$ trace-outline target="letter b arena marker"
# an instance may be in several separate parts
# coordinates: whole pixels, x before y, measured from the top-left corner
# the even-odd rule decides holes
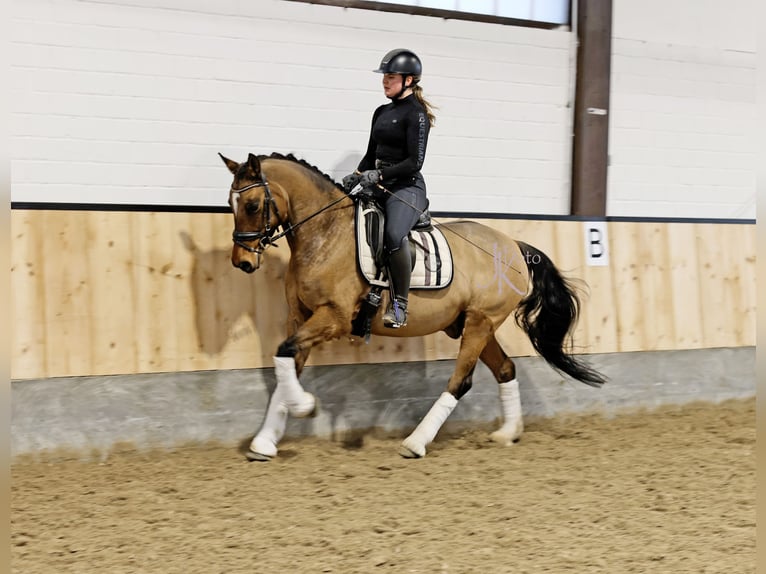
[[[607,226],[605,221],[598,221],[596,222],[585,222],[583,226],[585,242],[585,249],[587,264],[590,266],[609,266],[609,256],[607,230]]]

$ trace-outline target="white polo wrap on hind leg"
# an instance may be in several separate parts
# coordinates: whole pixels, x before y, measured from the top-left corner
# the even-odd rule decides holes
[[[402,445],[418,456],[425,456],[426,452],[426,445],[430,444],[443,424],[454,409],[458,402],[456,398],[448,392],[443,392],[432,407],[412,433],[403,441]]]
[[[270,457],[275,457],[278,451],[277,445],[283,436],[285,431],[288,415],[288,408],[284,400],[281,388],[278,384],[271,397],[265,418],[261,428],[250,444],[250,450],[256,453]]]
[[[503,421],[501,428],[491,434],[490,437],[494,441],[507,446],[522,436],[523,430],[523,422],[518,381],[515,378],[510,381],[499,384],[499,391]]]
[[[275,356],[274,360],[277,383],[277,388],[281,390],[284,401],[288,409],[290,414],[296,417],[304,417],[309,415],[313,412],[316,405],[315,398],[312,394],[305,391],[300,384],[296,370],[295,361],[293,357],[281,357]]]

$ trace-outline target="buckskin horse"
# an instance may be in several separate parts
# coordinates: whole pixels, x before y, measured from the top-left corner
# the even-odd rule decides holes
[[[331,178],[303,160],[275,153],[268,156],[250,154],[242,164],[218,154],[234,176],[228,198],[234,217],[232,264],[248,274],[260,268],[262,251],[283,236],[292,251],[284,281],[288,306],[287,337],[278,347],[274,360],[277,383],[260,430],[252,440],[247,457],[251,460],[269,460],[277,454],[277,446],[284,433],[288,415],[302,417],[314,415],[318,401],[300,385],[299,376],[314,345],[352,334],[352,323],[371,287],[356,266],[354,200]],[[450,285],[437,291],[412,290],[407,324],[399,329],[384,328],[379,314],[372,319],[371,334],[400,337],[418,337],[441,331],[453,338],[461,339],[455,367],[444,392],[398,450],[403,457],[420,458],[460,399],[471,389],[473,371],[479,358],[486,364],[498,382],[503,423],[490,439],[506,445],[518,440],[524,429],[514,364],[497,341],[495,332],[514,310],[517,324],[526,332],[535,350],[556,370],[597,388],[607,379],[565,350],[579,315],[580,303],[575,289],[542,251],[476,222],[463,220],[436,225],[449,236],[455,271]],[[497,281],[497,253],[501,253],[503,281]]]

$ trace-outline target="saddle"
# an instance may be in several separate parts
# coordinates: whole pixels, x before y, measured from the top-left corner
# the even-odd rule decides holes
[[[355,226],[356,230],[357,261],[359,270],[372,287],[352,325],[352,335],[363,336],[369,341],[372,317],[377,313],[382,298],[381,291],[389,286],[384,250],[384,233],[385,215],[382,209],[371,199],[362,198],[356,204]],[[426,210],[409,234],[410,249],[412,256],[412,270],[410,289],[443,289],[451,283],[453,275],[453,264],[451,251],[444,235],[439,228],[432,225],[430,216]]]
[[[410,249],[412,256],[412,272],[410,289],[439,289],[447,287],[452,281],[453,270],[451,250],[441,230],[433,226],[428,212],[424,212],[409,234]],[[385,214],[373,200],[361,199],[356,203],[356,232],[357,260],[360,271],[370,284],[374,286],[388,287],[388,281],[384,250],[384,234]]]

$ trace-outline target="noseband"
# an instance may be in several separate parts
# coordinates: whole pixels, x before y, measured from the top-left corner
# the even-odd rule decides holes
[[[274,239],[273,236],[279,226],[279,222],[276,227],[271,227],[270,221],[272,208],[279,221],[280,215],[276,203],[272,194],[267,180],[264,174],[261,174],[261,180],[240,189],[231,188],[231,193],[239,195],[247,190],[258,187],[264,187],[264,196],[263,219],[264,223],[262,231],[258,231],[246,232],[234,230],[232,235],[234,243],[249,252],[256,253],[260,257],[266,247],[273,243]],[[245,242],[258,241],[255,247],[246,244]]]

